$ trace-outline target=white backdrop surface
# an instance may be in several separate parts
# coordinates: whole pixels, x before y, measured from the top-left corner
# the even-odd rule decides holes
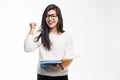
[[[73,62],[69,68],[69,80],[73,80],[77,79],[82,80],[120,80],[120,4],[119,6],[120,2],[119,0],[1,0],[0,3],[0,57],[0,76],[1,74],[0,80],[36,80],[37,76],[36,75],[37,71],[38,51],[37,49],[36,51],[29,53],[25,53],[23,47],[24,49],[24,40],[29,30],[29,23],[33,21],[37,23],[37,28],[40,26],[41,20],[42,15],[43,11],[47,5],[53,3],[59,6],[61,9],[64,21],[64,29],[71,32],[73,36],[75,52],[77,55],[76,59]]]

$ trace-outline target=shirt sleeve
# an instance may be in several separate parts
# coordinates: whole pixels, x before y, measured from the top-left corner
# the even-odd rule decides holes
[[[41,42],[40,40],[36,42],[33,40],[35,40],[35,36],[36,37],[41,33],[37,31],[35,34],[31,35],[28,34],[25,39],[24,44],[24,51],[27,52],[31,52],[38,48],[40,46]]]
[[[66,41],[67,39],[65,49],[65,54],[64,58],[73,59],[74,58],[74,54],[73,41],[72,36],[69,32],[69,35],[68,33],[66,39],[67,37]]]

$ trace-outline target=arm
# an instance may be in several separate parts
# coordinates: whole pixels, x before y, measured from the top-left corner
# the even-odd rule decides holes
[[[66,39],[67,41],[65,49],[65,54],[62,60],[62,62],[61,67],[66,68],[70,65],[74,58],[74,54],[73,43],[72,36],[69,32],[69,35],[68,33],[66,38],[68,39]]]
[[[39,42],[34,42],[34,40],[35,36],[34,31],[36,27],[36,23],[32,22],[34,23],[30,23],[30,29],[29,33],[26,37],[25,41],[24,42],[24,50],[25,52],[29,52],[33,51],[39,47]]]
[[[69,33],[67,36],[67,41],[65,49],[65,54],[63,58],[62,59],[62,64],[59,65],[59,64],[55,66],[50,65],[46,65],[49,67],[53,69],[59,70],[57,69],[61,70],[59,69],[63,70],[69,66],[73,60],[74,59],[74,55],[73,46],[72,37]]]

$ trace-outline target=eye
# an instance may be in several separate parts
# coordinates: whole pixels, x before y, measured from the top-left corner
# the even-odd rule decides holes
[[[52,15],[54,16],[50,16],[52,17],[56,17],[56,15]]]
[[[55,14],[47,14],[46,18],[47,17],[51,17],[49,16],[55,17],[57,15]]]
[[[54,19],[58,16],[55,14],[48,14],[46,15],[46,19],[52,18],[50,19]]]

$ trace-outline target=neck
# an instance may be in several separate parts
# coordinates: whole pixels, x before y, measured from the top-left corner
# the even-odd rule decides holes
[[[56,28],[52,28],[51,30],[50,28],[50,33],[57,34],[57,29]]]

